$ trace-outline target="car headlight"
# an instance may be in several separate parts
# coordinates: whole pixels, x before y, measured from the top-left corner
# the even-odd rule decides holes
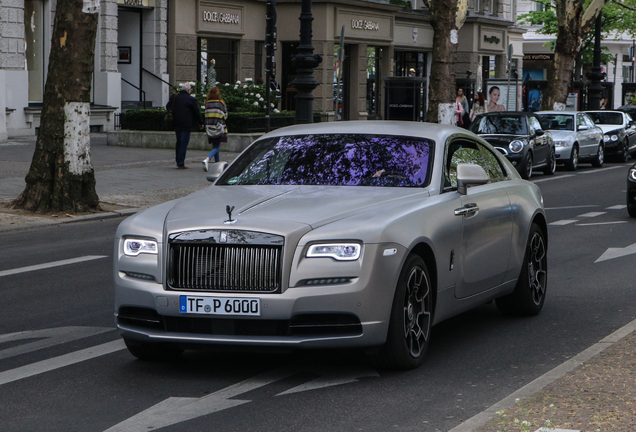
[[[554,141],[556,147],[566,147],[570,145],[568,141]]]
[[[628,179],[632,181],[636,182],[636,168],[631,168],[628,175]]]
[[[603,140],[604,138],[604,142],[606,143],[610,141],[616,141],[618,140],[618,136],[615,134],[611,134],[613,135],[604,135]]]
[[[150,254],[158,254],[158,248],[156,241],[141,239],[128,238],[124,240],[124,254],[128,256],[136,256],[143,253]]]
[[[361,245],[356,243],[330,243],[328,244],[315,244],[310,246],[306,254],[306,258],[327,257],[342,261],[351,261],[356,260],[360,257],[361,249]]]
[[[513,140],[509,145],[510,150],[514,153],[518,153],[522,151],[524,147],[524,142],[519,140]]]

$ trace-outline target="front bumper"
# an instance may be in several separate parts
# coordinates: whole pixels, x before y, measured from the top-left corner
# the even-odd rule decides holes
[[[119,333],[125,338],[142,342],[168,342],[190,347],[194,345],[213,345],[267,347],[313,348],[360,347],[378,346],[385,343],[395,287],[406,250],[398,245],[367,245],[360,273],[346,284],[317,286],[301,286],[284,288],[281,293],[228,293],[166,290],[163,284],[131,277],[122,272],[115,271],[116,322]],[[261,302],[261,317],[231,317],[180,313],[180,295],[202,296],[259,298]],[[383,256],[383,250],[390,248],[399,250],[394,256]],[[288,276],[286,280],[296,280],[293,274]],[[318,273],[325,277],[324,269]]]
[[[563,163],[570,160],[572,156],[572,152],[573,146],[571,145],[568,145],[564,146],[555,146],[555,151],[557,163]]]

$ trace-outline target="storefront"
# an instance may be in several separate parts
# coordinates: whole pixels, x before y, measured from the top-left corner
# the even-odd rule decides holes
[[[323,61],[314,72],[314,77],[320,84],[314,91],[314,110],[322,113],[325,119],[383,119],[383,77],[402,74],[404,68],[414,68],[420,76],[425,76],[429,68],[428,54],[432,46],[432,33],[427,16],[421,12],[403,12],[402,7],[381,3],[354,0],[341,4],[325,1],[313,0],[312,42],[314,53],[322,55]],[[168,70],[173,83],[189,81],[232,83],[240,81],[264,79],[265,2],[250,0],[227,1],[183,0],[177,5],[172,1],[169,10],[169,31]],[[275,55],[276,79],[281,89],[280,109],[294,110],[296,92],[292,84],[296,75],[291,59],[297,52],[300,36],[300,3],[279,1],[276,6],[277,14],[277,49]],[[344,61],[337,67],[335,60],[343,34]],[[337,83],[337,72],[341,74],[341,87]]]

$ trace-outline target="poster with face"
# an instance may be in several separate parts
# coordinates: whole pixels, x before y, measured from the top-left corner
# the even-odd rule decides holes
[[[508,111],[517,111],[517,96],[519,93],[517,86],[513,83],[509,86],[505,83],[496,82],[495,83],[488,84],[486,97],[487,99],[487,112]],[[508,93],[510,90],[510,96]]]

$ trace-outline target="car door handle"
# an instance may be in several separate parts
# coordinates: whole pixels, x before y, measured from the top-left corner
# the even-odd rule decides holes
[[[469,203],[462,207],[457,209],[455,209],[454,214],[457,216],[467,216],[475,214],[479,211],[479,207],[474,203]]]

